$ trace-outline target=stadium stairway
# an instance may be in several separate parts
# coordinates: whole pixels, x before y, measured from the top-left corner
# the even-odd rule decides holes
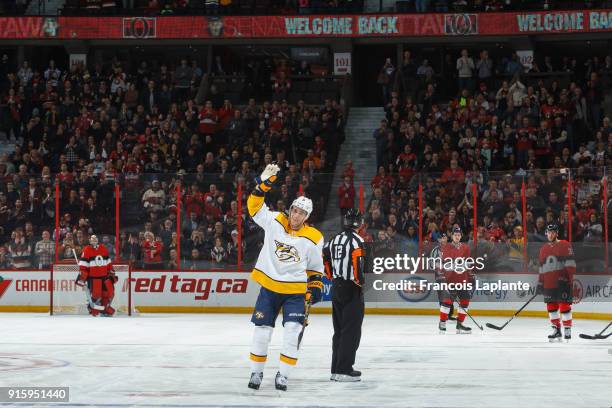
[[[59,10],[62,9],[66,1],[67,0],[41,0],[39,3],[39,0],[32,0],[29,5],[26,12],[27,15],[38,15],[43,14],[49,16],[54,16],[59,14]]]
[[[340,211],[338,204],[337,192],[342,182],[341,175],[346,163],[351,160],[356,173],[354,183],[356,192],[355,207],[359,205],[359,184],[363,182],[364,190],[364,205],[367,210],[367,204],[371,195],[370,184],[376,173],[376,163],[375,142],[373,138],[373,132],[380,126],[380,121],[385,115],[383,107],[354,107],[349,110],[348,120],[345,127],[345,140],[340,149],[337,162],[329,200],[326,211],[325,220],[321,225],[321,229],[327,239],[339,231],[341,226]]]

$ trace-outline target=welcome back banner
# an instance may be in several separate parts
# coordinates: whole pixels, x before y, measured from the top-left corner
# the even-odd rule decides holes
[[[470,13],[448,14],[323,15],[309,16],[231,16],[113,17],[0,17],[0,39],[198,39],[219,38],[234,39],[340,37],[354,38],[383,37],[490,36],[577,33],[612,32],[612,9],[603,10],[563,11],[524,13]]]

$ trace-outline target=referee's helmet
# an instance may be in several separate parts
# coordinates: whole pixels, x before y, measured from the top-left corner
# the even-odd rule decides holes
[[[345,229],[354,228],[360,228],[363,223],[363,217],[361,213],[357,209],[351,208],[345,213],[343,221],[343,226]]]

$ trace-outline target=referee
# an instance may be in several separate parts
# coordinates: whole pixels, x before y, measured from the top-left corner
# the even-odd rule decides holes
[[[438,240],[438,244],[431,251],[429,255],[430,259],[440,259],[443,263],[442,255],[442,251],[443,247],[447,244],[448,238],[447,234],[443,232],[439,235]],[[433,271],[435,280],[438,283],[442,283],[445,281],[443,272],[435,267]],[[449,297],[448,291],[443,290],[439,290],[437,291],[440,307],[444,307],[443,299]],[[457,320],[453,316],[454,308],[453,304],[451,303],[448,314],[448,320]]]
[[[334,333],[332,341],[332,355],[331,376],[330,381],[351,382],[360,381],[361,372],[353,369],[356,352],[359,346],[361,335],[361,330],[364,314],[364,297],[362,287],[364,280],[365,255],[364,250],[364,241],[357,233],[363,222],[363,218],[360,212],[351,208],[345,214],[343,220],[344,231],[338,234],[325,244],[323,251],[325,270],[329,280],[333,280],[332,299]]]

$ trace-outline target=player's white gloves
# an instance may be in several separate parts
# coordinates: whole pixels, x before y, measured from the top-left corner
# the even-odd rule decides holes
[[[256,178],[257,183],[257,187],[260,191],[265,192],[269,191],[272,187],[273,183],[277,180],[277,174],[280,170],[279,166],[275,164],[268,164],[260,176]]]
[[[260,177],[262,181],[266,181],[277,174],[280,170],[280,168],[275,164],[268,164],[262,173]]]

